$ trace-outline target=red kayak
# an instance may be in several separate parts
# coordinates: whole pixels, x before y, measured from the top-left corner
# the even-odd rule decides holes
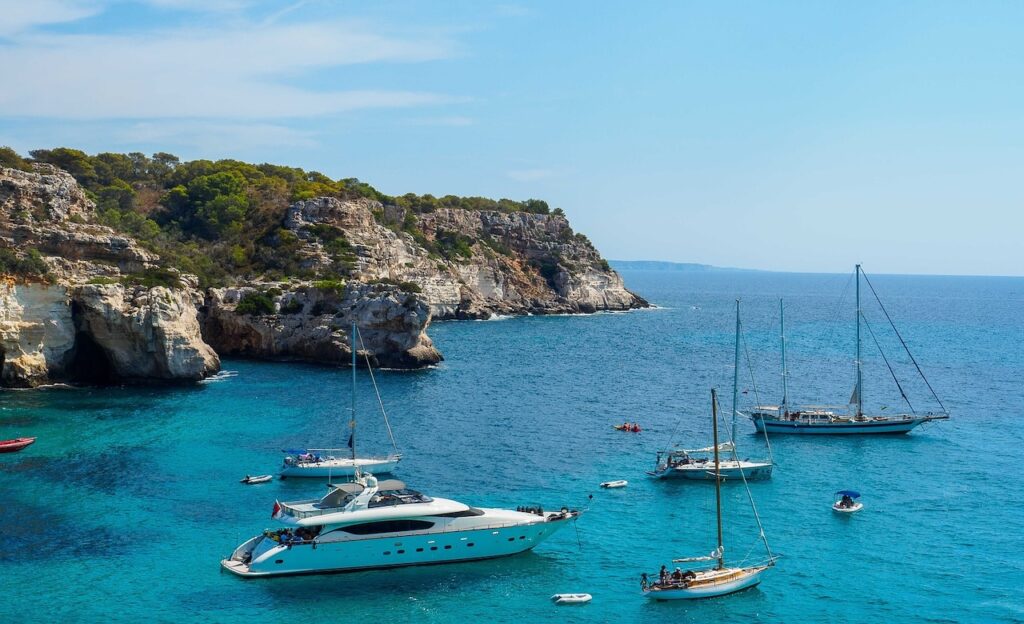
[[[36,438],[32,437],[30,438],[19,438],[8,440],[4,440],[0,441],[0,453],[12,452],[16,452],[21,450],[35,442]]]

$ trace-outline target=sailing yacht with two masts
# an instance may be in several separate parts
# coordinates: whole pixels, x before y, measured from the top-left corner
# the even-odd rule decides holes
[[[303,449],[288,451],[280,472],[280,478],[297,477],[325,478],[329,479],[340,476],[353,476],[360,470],[382,474],[390,473],[394,470],[401,458],[373,373],[368,356],[366,356],[367,367],[394,452],[386,456],[369,456],[357,457],[355,450],[356,420],[356,391],[357,345],[363,343],[355,322],[351,324],[350,337],[352,385],[348,444],[346,449],[337,448]],[[345,451],[350,457],[338,456]]]
[[[767,556],[766,560],[750,565],[726,566],[725,562],[723,538],[723,517],[721,499],[721,461],[719,455],[717,394],[712,388],[713,445],[716,514],[717,526],[717,547],[707,556],[690,557],[673,559],[673,563],[715,561],[714,566],[687,570],[659,577],[657,581],[649,582],[647,574],[642,577],[642,591],[646,597],[656,600],[694,599],[720,596],[736,592],[757,585],[766,571],[775,564],[776,557],[772,554],[749,489],[747,493]],[[740,472],[740,476],[746,488],[747,481]]]
[[[785,345],[784,312],[780,300],[780,312],[783,367],[783,402],[777,406],[757,406],[749,415],[758,431],[776,434],[899,434],[905,433],[926,422],[949,419],[949,415],[903,339],[867,277],[859,264],[855,266],[856,284],[856,371],[855,384],[846,413],[836,412],[836,408],[816,406],[792,409],[789,403]],[[861,307],[861,293],[860,284],[862,275],[896,335],[942,411],[938,413],[916,414],[883,351],[882,356],[904,400],[911,409],[911,413],[888,415],[866,415],[863,408],[862,341],[861,326],[865,324],[874,340],[874,334],[864,317]]]

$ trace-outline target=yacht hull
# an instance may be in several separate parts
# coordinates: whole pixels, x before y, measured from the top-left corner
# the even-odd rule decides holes
[[[772,473],[773,465],[769,463],[753,462],[745,462],[739,467],[721,467],[720,472],[722,480],[762,480],[769,479]],[[651,474],[661,479],[676,479],[715,482],[714,467],[691,468],[679,466],[658,471]]]
[[[377,474],[389,474],[394,471],[401,458],[383,458],[366,459],[355,462],[349,459],[339,460],[326,460],[319,462],[305,462],[283,465],[279,475],[284,478],[320,478],[354,476],[357,465],[361,471]]]
[[[924,418],[917,418],[895,421],[862,421],[815,423],[754,418],[753,422],[758,432],[766,432],[771,434],[830,435],[904,434],[930,419]]]
[[[649,589],[645,591],[645,597],[658,601],[669,600],[696,599],[711,598],[731,594],[755,586],[761,582],[761,577],[768,567],[760,566],[759,567],[742,569],[742,573],[733,578],[726,579],[720,582],[701,584],[696,584],[690,587],[676,587]]]
[[[232,557],[221,561],[223,569],[245,578],[339,573],[412,566],[465,562],[516,555],[534,548],[553,533],[564,527],[573,516],[516,526],[488,527],[406,535],[395,535],[339,541],[274,546],[247,563],[237,559],[239,554],[257,547],[262,536],[255,537],[238,547]]]

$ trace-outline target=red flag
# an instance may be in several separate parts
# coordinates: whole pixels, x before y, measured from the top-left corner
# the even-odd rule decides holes
[[[271,519],[277,519],[281,514],[282,508],[279,502],[276,499],[274,504]]]

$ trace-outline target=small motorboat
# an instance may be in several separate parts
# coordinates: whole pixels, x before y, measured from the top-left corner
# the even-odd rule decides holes
[[[606,488],[620,488],[625,487],[629,484],[627,480],[614,480],[612,481],[602,482],[599,487]]]
[[[551,600],[557,605],[576,605],[589,603],[592,599],[592,595],[585,593],[563,593],[551,595]]]
[[[26,438],[19,438],[0,441],[0,453],[15,452],[19,451],[34,443],[36,439],[35,437],[28,437]]]
[[[268,482],[272,480],[273,476],[268,474],[269,475],[262,475],[252,476],[248,475],[244,478],[240,480],[240,483],[249,485],[256,484],[264,483]]]
[[[833,511],[839,513],[848,514],[857,512],[863,509],[863,504],[856,500],[860,495],[858,492],[850,490],[840,490],[834,494],[839,497],[832,506]]]
[[[623,423],[625,424],[613,425],[614,430],[623,431],[637,433],[641,432],[641,428],[635,423]]]

